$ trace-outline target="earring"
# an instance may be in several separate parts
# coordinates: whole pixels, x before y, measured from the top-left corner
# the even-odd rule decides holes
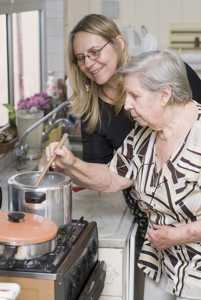
[[[85,84],[85,88],[87,93],[89,93],[90,89],[89,85],[87,84]]]

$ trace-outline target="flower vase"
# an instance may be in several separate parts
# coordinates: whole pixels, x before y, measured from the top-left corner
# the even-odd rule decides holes
[[[40,158],[42,151],[42,139],[43,127],[43,123],[42,123],[31,131],[25,138],[23,141],[23,145],[27,145],[27,151],[26,158],[29,159],[36,159]],[[18,135],[19,141],[23,136],[25,131],[31,126],[43,117],[44,113],[42,110],[38,110],[33,112],[29,110],[21,109],[20,109],[16,111],[16,122]]]

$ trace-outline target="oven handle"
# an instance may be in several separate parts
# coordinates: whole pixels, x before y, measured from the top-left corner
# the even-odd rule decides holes
[[[98,261],[98,262],[95,267],[85,285],[83,290],[82,290],[78,300],[89,300],[87,299],[93,300],[97,300],[99,299],[101,294],[104,287],[105,280],[106,274],[106,263],[103,261]]]

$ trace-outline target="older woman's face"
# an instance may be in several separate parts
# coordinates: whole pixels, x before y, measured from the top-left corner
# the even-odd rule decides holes
[[[135,75],[127,75],[125,78],[125,86],[127,93],[125,104],[125,110],[129,111],[134,120],[135,120],[142,126],[148,126],[153,129],[157,129],[157,125],[162,117],[164,109],[162,105],[161,99],[162,95],[161,91],[153,92],[148,90],[141,86],[139,78]]]
[[[77,32],[74,38],[73,45],[73,49],[75,57],[77,58],[78,66],[83,73],[89,78],[94,81],[99,85],[105,84],[115,73],[117,68],[118,62],[118,56],[112,44],[100,36],[86,32]],[[95,50],[103,48],[99,52],[97,58],[94,58],[94,53],[97,51]]]

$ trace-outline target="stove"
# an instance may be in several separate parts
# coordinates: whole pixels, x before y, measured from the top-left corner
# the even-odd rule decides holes
[[[0,258],[0,282],[15,282],[20,284],[22,291],[18,300],[45,300],[80,300],[89,299],[94,300],[98,299],[103,288],[106,272],[105,267],[105,263],[98,261],[98,238],[97,225],[94,221],[89,223],[82,218],[78,220],[74,220],[69,224],[60,226],[57,236],[57,243],[54,251],[33,259],[27,260],[17,260],[13,258],[8,259],[1,255]]]

